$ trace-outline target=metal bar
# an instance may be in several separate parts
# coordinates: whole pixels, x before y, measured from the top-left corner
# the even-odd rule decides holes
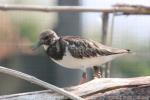
[[[140,9],[136,7],[115,7],[99,8],[86,7],[80,6],[48,6],[32,5],[14,5],[0,4],[0,10],[5,11],[32,11],[47,12],[96,12],[100,13],[98,12],[108,13],[121,12],[131,14],[150,14],[150,9]]]

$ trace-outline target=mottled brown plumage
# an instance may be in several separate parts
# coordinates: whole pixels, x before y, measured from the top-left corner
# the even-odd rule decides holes
[[[55,32],[51,30],[48,30],[41,33],[39,41],[38,46],[43,45],[45,50],[46,50],[47,55],[55,62],[58,64],[67,68],[76,69],[82,69],[84,72],[82,76],[84,80],[84,78],[86,78],[85,74],[85,70],[87,67],[91,67],[103,64],[116,58],[122,55],[126,54],[130,52],[130,50],[114,48],[106,46],[92,40],[87,39],[76,36],[65,36],[59,37]]]
[[[68,49],[68,50],[72,56],[72,57],[80,59],[87,58],[95,57],[100,56],[106,56],[119,54],[128,53],[131,51],[129,50],[123,49],[119,49],[106,46],[92,40],[87,39],[77,36],[66,36],[58,37],[56,33],[55,32],[51,30],[46,30],[48,31],[45,31],[40,34],[40,38],[39,45],[45,45],[47,46],[46,53],[52,58],[56,60],[60,60],[63,59],[63,55],[64,57],[66,53],[66,49]]]
[[[130,51],[128,50],[123,50],[122,48],[122,50],[114,48],[111,48],[103,45],[97,42],[83,38],[75,36],[65,36],[62,38],[65,42],[66,41],[68,49],[73,57],[78,58],[91,57],[95,57],[100,55],[101,56],[105,56],[117,54],[126,53]]]

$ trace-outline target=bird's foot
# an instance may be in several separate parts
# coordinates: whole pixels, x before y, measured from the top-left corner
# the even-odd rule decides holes
[[[94,79],[102,78],[102,77],[101,73],[95,73],[93,76]]]
[[[101,78],[102,78],[102,75],[99,67],[95,66],[94,67],[94,73],[93,77],[94,79]]]
[[[87,74],[84,72],[83,71],[82,78],[83,79],[81,79],[79,84],[82,84],[87,82]]]

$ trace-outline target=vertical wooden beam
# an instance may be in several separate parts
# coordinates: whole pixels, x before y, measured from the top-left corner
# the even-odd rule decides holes
[[[103,44],[107,44],[107,38],[108,34],[107,36],[108,30],[108,26],[109,14],[107,13],[103,13],[102,16],[102,39],[101,39]]]
[[[101,39],[103,44],[108,45],[109,45],[107,41],[108,39],[108,29],[109,29],[108,25],[109,21],[108,23],[109,19],[109,13],[103,13],[102,16],[102,39]],[[110,72],[111,62],[109,62],[104,65],[105,70],[103,71],[105,71],[104,76],[106,77],[110,77]]]

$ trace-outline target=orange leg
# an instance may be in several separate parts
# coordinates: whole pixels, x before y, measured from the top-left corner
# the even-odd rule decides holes
[[[83,72],[82,77],[82,79],[81,79],[79,84],[83,84],[83,83],[87,82],[87,76],[86,72]]]

